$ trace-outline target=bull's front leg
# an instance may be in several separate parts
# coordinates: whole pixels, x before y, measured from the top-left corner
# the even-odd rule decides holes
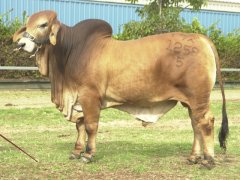
[[[93,156],[95,155],[96,151],[96,138],[98,127],[100,112],[100,106],[101,108],[100,100],[99,96],[96,96],[96,94],[87,94],[89,95],[85,95],[86,98],[82,99],[81,102],[82,107],[84,116],[84,123],[88,139],[88,140],[85,153],[84,154],[82,157],[82,161],[86,163],[92,162],[93,160]]]
[[[84,118],[80,118],[78,122],[77,120],[76,127],[78,135],[77,140],[75,144],[75,147],[71,154],[69,158],[72,159],[78,159],[82,156],[81,155],[84,151],[86,140],[86,134],[84,122]]]

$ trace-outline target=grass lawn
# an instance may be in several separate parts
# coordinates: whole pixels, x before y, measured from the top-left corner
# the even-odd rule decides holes
[[[18,96],[21,96],[19,101],[23,101],[23,97],[27,96],[28,101],[38,103],[35,99],[39,98],[39,102],[46,97],[50,99],[49,92],[16,91],[12,92],[0,91],[0,101],[5,103],[0,106],[0,133],[8,138],[39,160],[38,164],[27,157],[7,142],[0,138],[0,179],[240,179],[240,115],[239,111],[240,105],[239,97],[231,99],[227,104],[230,128],[230,135],[228,141],[228,151],[225,156],[219,147],[217,136],[221,121],[221,102],[217,98],[213,102],[211,107],[216,118],[215,125],[215,137],[216,165],[215,169],[209,170],[201,167],[201,165],[189,165],[186,160],[191,150],[193,135],[190,121],[186,109],[179,105],[167,114],[156,123],[144,128],[139,121],[137,121],[127,114],[113,109],[104,110],[101,114],[100,125],[97,140],[97,152],[94,163],[88,164],[83,164],[77,160],[69,160],[68,156],[73,148],[76,138],[75,124],[66,121],[62,116],[52,105],[37,106],[35,107],[32,103],[29,107],[25,105],[18,106],[17,102]]]

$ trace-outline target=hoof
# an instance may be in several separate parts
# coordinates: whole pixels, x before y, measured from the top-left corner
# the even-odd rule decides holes
[[[210,170],[214,168],[216,166],[215,162],[213,158],[210,158],[202,160],[201,165],[206,168]]]
[[[79,159],[81,158],[81,154],[83,153],[77,154],[72,153],[69,157],[70,160]]]
[[[192,155],[187,159],[189,164],[196,164],[200,163],[202,158],[200,157],[202,156],[196,155]]]
[[[93,157],[89,157],[83,156],[81,158],[81,162],[85,163],[86,164],[93,162]]]

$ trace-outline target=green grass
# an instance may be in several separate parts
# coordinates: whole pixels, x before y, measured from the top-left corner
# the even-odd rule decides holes
[[[228,142],[228,151],[227,155],[223,155],[218,144],[217,135],[221,121],[221,102],[217,101],[212,104],[212,110],[216,117],[215,140],[215,145],[217,166],[210,171],[198,165],[188,165],[186,160],[191,150],[193,135],[190,121],[188,117],[187,110],[179,105],[167,114],[155,124],[145,128],[141,126],[141,123],[135,120],[126,113],[111,109],[105,110],[101,113],[100,125],[97,140],[97,152],[94,163],[88,164],[82,164],[77,160],[71,161],[67,158],[74,146],[76,135],[75,125],[65,120],[59,112],[54,107],[44,108],[34,108],[18,109],[14,108],[4,109],[0,109],[0,133],[4,135],[20,146],[40,161],[36,163],[17,150],[11,145],[2,139],[0,139],[0,179],[102,179],[136,179],[140,178],[145,179],[238,179],[240,172],[240,138],[239,134],[240,130],[239,112],[240,102],[228,102],[228,112],[230,123],[230,134]]]

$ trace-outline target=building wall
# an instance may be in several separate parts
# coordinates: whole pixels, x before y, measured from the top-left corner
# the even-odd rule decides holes
[[[193,19],[194,18],[198,19],[204,27],[208,27],[213,24],[216,23],[217,23],[217,27],[222,30],[223,33],[226,34],[232,32],[237,29],[240,29],[240,13],[229,12],[215,11],[205,10],[201,10],[201,12],[197,12],[186,9],[181,14],[181,15],[187,22],[191,23]]]
[[[136,9],[144,5],[136,5],[121,3],[114,3],[94,1],[78,0],[0,0],[0,15],[3,14],[12,9],[9,18],[13,19],[17,17],[21,18],[23,11],[27,11],[27,15],[30,15],[37,11],[49,9],[55,10],[58,14],[60,21],[70,26],[72,26],[78,22],[82,20],[92,18],[96,18],[105,20],[110,23],[113,28],[114,34],[119,33],[123,24],[133,20],[140,21],[140,17],[137,16]],[[180,15],[188,22],[192,22],[192,18],[198,18],[203,25],[207,27],[213,23],[217,23],[218,21],[218,26],[225,34],[231,32],[235,29],[240,27],[240,13],[232,12],[216,11],[202,10],[199,12],[193,12],[187,9]]]

